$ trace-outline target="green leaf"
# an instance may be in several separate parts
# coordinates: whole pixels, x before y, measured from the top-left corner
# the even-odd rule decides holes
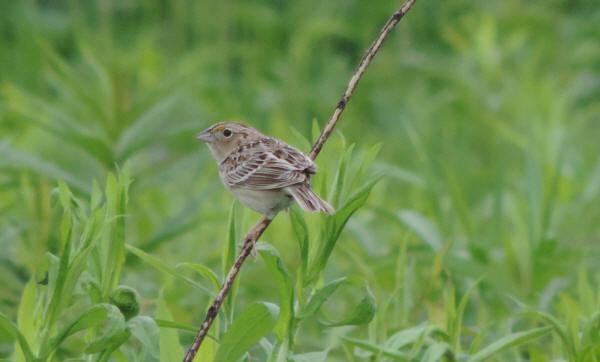
[[[305,152],[307,152],[311,149],[311,144],[307,138],[299,131],[295,128],[290,126],[289,129],[291,132],[291,138],[293,138],[289,141],[293,141],[290,144]]]
[[[280,307],[278,323],[275,328],[275,333],[281,341],[288,339],[290,343],[294,342],[291,333],[293,331],[294,315],[294,295],[293,286],[286,268],[277,250],[271,245],[264,242],[260,242],[255,246],[265,261],[275,280],[279,292],[280,302]]]
[[[377,143],[368,150],[361,155],[360,166],[357,172],[355,177],[354,177],[350,186],[350,190],[354,188],[355,183],[364,181],[365,175],[380,174],[384,174],[380,172],[371,173],[367,172],[370,168],[373,161],[379,152],[382,146],[382,143]]]
[[[38,174],[46,176],[50,179],[54,180],[58,179],[66,181],[70,185],[81,191],[88,193],[89,191],[89,185],[84,181],[78,178],[77,175],[72,174],[60,168],[54,163],[41,159],[34,155],[26,152],[9,147],[6,142],[0,142],[0,167],[11,167],[20,170],[30,170]]]
[[[297,207],[291,207],[289,214],[294,234],[299,244],[301,260],[301,269],[299,274],[301,278],[305,278],[308,265],[309,251],[309,235],[307,223],[302,211]]]
[[[223,268],[222,272],[225,277],[228,273],[235,261],[237,247],[236,246],[237,241],[236,222],[237,217],[236,206],[236,201],[234,200],[231,206],[227,225],[226,248],[223,254]]]
[[[373,295],[368,287],[366,287],[366,295],[353,310],[348,317],[341,321],[336,323],[324,323],[327,327],[332,327],[348,325],[359,325],[369,323],[373,318],[375,314],[376,310],[376,306],[375,299]]]
[[[97,353],[110,348],[119,342],[123,343],[124,333],[128,331],[126,325],[124,316],[116,306],[109,304],[103,304],[107,311],[105,323],[103,329],[98,338],[97,338],[86,346],[85,352],[90,354]]]
[[[216,294],[196,282],[180,273],[174,268],[166,264],[159,259],[148,254],[143,251],[142,250],[128,244],[126,244],[126,249],[134,254],[144,261],[157,269],[178,279],[200,290],[213,297]]]
[[[59,191],[59,197],[61,204],[62,208],[66,211],[71,209],[73,196],[71,191],[67,185],[67,184],[60,180],[58,181]]]
[[[72,265],[78,258],[86,260],[85,256],[89,250],[89,247],[99,241],[102,235],[102,228],[104,224],[105,211],[103,207],[100,207],[93,210],[90,216],[87,218],[85,227],[82,234],[80,235],[75,257],[74,255]],[[70,269],[75,266],[71,265]],[[78,274],[76,278],[80,276]]]
[[[101,162],[106,166],[110,166],[112,162],[112,156],[110,148],[102,137],[102,133],[95,132],[83,125],[81,121],[75,118],[74,114],[69,114],[69,110],[59,107],[43,98],[19,90],[14,87],[10,89],[12,100],[11,108],[23,116],[26,120],[53,135],[63,142],[74,146],[83,152],[87,153]]]
[[[131,183],[130,170],[127,164],[118,172],[118,179],[110,173],[107,178],[106,189],[106,220],[113,220],[106,225],[108,226],[104,245],[108,248],[104,254],[106,258],[104,263],[105,267],[103,271],[104,275],[109,277],[103,280],[103,294],[108,295],[113,289],[117,287],[121,274],[121,270],[125,260],[125,230],[126,224],[125,215],[127,214],[128,190]]]
[[[180,343],[177,331],[164,328],[160,330],[159,350],[160,348],[160,361],[165,362],[180,362],[184,356],[184,351]],[[156,318],[164,320],[172,320],[172,315],[161,293],[161,294],[157,301]],[[197,329],[193,328],[194,332]]]
[[[33,341],[36,334],[36,319],[35,307],[38,296],[38,282],[32,277],[26,285],[25,285],[17,313],[17,327],[22,333],[26,340]]]
[[[311,262],[307,280],[304,281],[306,285],[315,280],[325,267],[330,255],[333,250],[342,231],[349,219],[360,207],[364,205],[372,189],[381,178],[376,178],[365,185],[352,195],[344,205],[336,211],[334,215],[326,219],[326,223],[322,233],[323,242],[319,244],[321,247],[313,262]]]
[[[521,332],[513,333],[503,337],[489,345],[470,357],[467,362],[483,361],[507,349],[518,346],[536,339],[546,334],[552,330],[552,327],[546,326]]]
[[[412,210],[404,210],[397,213],[398,218],[406,227],[412,231],[423,241],[427,244],[435,251],[441,250],[442,244],[441,237],[439,231],[435,224],[417,212]]]
[[[5,333],[13,338],[18,342],[21,349],[27,362],[34,362],[35,360],[29,345],[27,341],[23,335],[19,330],[15,324],[6,316],[0,312],[0,327]]]
[[[600,339],[600,311],[594,313],[585,321],[583,329],[582,338],[582,344],[585,345],[587,344],[592,345],[599,343]]]
[[[187,268],[193,270],[197,272],[209,280],[215,288],[215,294],[220,289],[221,285],[216,274],[209,268],[201,264],[193,263],[181,263],[176,266],[176,269]]]
[[[316,313],[321,306],[337,289],[346,279],[345,277],[334,280],[316,291],[310,298],[308,302],[304,308],[297,314],[297,318],[300,319],[307,317]]]
[[[104,342],[100,343],[96,348],[100,348],[101,353],[96,361],[103,362],[108,362],[113,352],[118,349],[121,345],[128,341],[131,336],[131,332],[127,328],[119,331]],[[97,353],[95,352],[90,352],[86,349],[86,353]]]
[[[172,118],[168,116],[181,98],[177,93],[160,99],[157,103],[147,108],[145,112],[132,122],[121,134],[116,147],[118,156],[118,160],[125,160],[141,149],[155,142],[159,139],[165,136],[164,130],[168,128],[167,124]]]
[[[96,210],[100,205],[102,201],[103,195],[99,185],[97,181],[93,180],[92,184],[92,188],[91,197],[90,207],[92,211]]]
[[[225,247],[223,251],[223,257],[222,261],[223,269],[222,273],[224,281],[229,271],[235,262],[237,246],[236,247],[237,237],[236,221],[237,217],[236,206],[236,201],[234,200],[231,206],[229,216],[227,230],[227,235]],[[227,311],[229,311],[229,314],[225,313],[229,319],[233,319],[234,305],[235,299],[239,282],[236,279],[224,301],[224,306]]]
[[[447,286],[443,291],[443,298],[446,324],[446,328],[448,331],[452,331],[455,325],[456,315],[456,305],[455,290],[453,286]]]
[[[276,346],[271,346],[266,337],[263,337],[260,341],[260,345],[268,356],[267,359],[268,362],[287,362],[287,357],[290,351],[290,341],[283,341],[277,340]]]
[[[553,316],[547,313],[540,311],[533,310],[529,310],[521,314],[525,317],[534,318],[539,319],[550,325],[558,335],[565,347],[569,352],[571,357],[574,357],[576,354],[576,349],[568,335],[566,327],[557,319]]]
[[[92,212],[92,214],[87,220],[83,232],[79,238],[76,251],[69,265],[68,272],[64,285],[63,294],[66,295],[71,295],[80,279],[82,274],[88,266],[89,262],[89,254],[94,248],[102,236],[102,229],[105,213],[103,208],[98,208]],[[69,302],[66,298],[62,303],[67,303]]]
[[[70,336],[82,330],[94,327],[99,327],[104,326],[107,321],[109,311],[113,306],[106,304],[99,304],[92,307],[83,313],[61,330],[55,338],[54,337],[48,346],[40,352],[40,357],[45,358],[59,348],[62,343]]]
[[[215,359],[215,355],[219,345],[214,338],[209,339],[205,339],[201,345],[193,361],[196,362],[213,362]]]
[[[295,362],[324,362],[327,360],[328,350],[324,350],[326,351],[314,352],[310,352],[301,354],[297,354],[289,356],[288,360]]]
[[[428,336],[432,332],[438,328],[427,324],[420,325],[403,330],[397,332],[388,338],[384,344],[384,347],[391,350],[398,350],[407,346],[413,343],[424,336]]]
[[[197,332],[198,328],[194,326],[175,322],[167,320],[155,318],[155,321],[158,326],[162,328],[168,328],[179,329],[185,331],[193,332]]]
[[[61,314],[61,310],[63,306],[63,299],[64,295],[63,291],[65,287],[69,289],[75,286],[73,285],[66,285],[69,271],[69,264],[71,255],[72,243],[72,227],[70,206],[70,202],[66,199],[62,201],[68,204],[64,209],[61,225],[61,250],[57,274],[53,284],[52,294],[46,313],[44,325],[45,328],[53,328],[56,319]],[[68,197],[64,195],[60,199]]]
[[[313,118],[312,127],[312,133],[311,131],[312,141],[313,143],[317,143],[316,142],[320,136],[321,132],[319,124],[316,118]]]
[[[213,183],[209,186],[206,186],[201,192],[187,202],[185,206],[177,213],[162,223],[148,240],[138,246],[148,252],[152,251],[156,249],[166,242],[173,239],[178,236],[181,235],[197,226],[198,221],[196,215],[197,210],[205,203],[209,196],[213,195],[218,183]]]
[[[355,346],[368,351],[378,354],[380,353],[385,356],[394,359],[403,361],[407,361],[411,360],[410,356],[407,354],[399,351],[387,349],[381,346],[373,344],[367,341],[360,340],[348,337],[342,337],[343,340]]]
[[[580,303],[582,307],[583,311],[586,315],[591,315],[596,309],[595,297],[595,293],[592,287],[589,282],[587,274],[589,269],[583,262],[579,268],[577,280],[577,290],[579,298]]]
[[[352,144],[344,151],[340,158],[339,164],[337,170],[333,183],[332,189],[330,193],[330,197],[331,205],[335,207],[339,205],[340,198],[344,190],[344,186],[346,179],[346,171],[348,162],[352,157],[353,150],[356,144]]]
[[[460,338],[462,330],[462,321],[465,309],[472,294],[482,279],[480,278],[474,282],[461,299],[457,310],[456,317],[456,322],[454,327],[450,334],[453,338],[454,344],[454,353],[458,355],[460,352]]]
[[[223,362],[236,361],[251,347],[258,342],[261,338],[269,333],[275,326],[277,322],[279,313],[279,308],[274,304],[263,302],[252,304],[243,311],[234,321],[221,340],[221,344],[215,357],[215,362]]]
[[[420,187],[424,187],[427,181],[419,174],[409,170],[403,168],[397,165],[386,163],[381,161],[377,161],[373,166],[376,172],[383,172],[387,177],[401,181],[414,186]]]
[[[441,342],[436,342],[429,346],[425,352],[422,358],[421,362],[435,362],[442,361],[442,358],[446,353],[451,351],[449,345],[445,343]]]
[[[149,355],[157,359],[160,358],[160,353],[159,349],[160,343],[160,331],[154,319],[146,316],[137,316],[128,321],[127,325],[133,337],[140,341],[143,348]]]

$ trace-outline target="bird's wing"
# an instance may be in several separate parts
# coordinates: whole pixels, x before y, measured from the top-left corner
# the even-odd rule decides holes
[[[290,146],[274,140],[269,139],[251,145],[251,147],[240,147],[239,152],[233,152],[220,166],[220,173],[224,183],[229,186],[240,186],[256,190],[262,190],[279,189],[305,181],[310,173],[316,173],[316,166],[313,161],[300,151]]]

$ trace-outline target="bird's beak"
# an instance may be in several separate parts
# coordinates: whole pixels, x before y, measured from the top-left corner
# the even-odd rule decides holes
[[[211,142],[213,141],[213,137],[211,132],[208,130],[206,130],[196,135],[196,139],[206,142]]]

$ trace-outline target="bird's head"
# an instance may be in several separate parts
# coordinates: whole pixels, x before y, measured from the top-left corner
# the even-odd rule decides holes
[[[210,127],[197,135],[196,138],[206,143],[214,157],[219,162],[223,161],[228,155],[239,147],[243,143],[264,137],[261,133],[253,128],[240,123],[232,122],[221,122]]]

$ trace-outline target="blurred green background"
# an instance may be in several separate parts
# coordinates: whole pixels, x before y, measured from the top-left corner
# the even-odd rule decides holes
[[[470,1],[419,0],[390,36],[363,77],[334,134],[317,160],[320,170],[312,182],[327,195],[344,146],[356,144],[348,169],[359,168],[358,157],[380,142],[381,150],[367,173],[383,176],[364,205],[349,221],[324,271],[324,282],[345,276],[369,286],[378,307],[372,322],[355,327],[324,328],[318,321],[348,315],[365,292],[355,286],[341,287],[322,308],[319,315],[301,326],[292,347],[294,353],[329,350],[328,360],[383,360],[394,357],[381,352],[381,347],[410,352],[416,342],[390,347],[388,338],[396,332],[423,325],[448,327],[454,306],[479,277],[483,277],[465,306],[457,359],[512,333],[549,324],[555,328],[551,333],[495,356],[496,360],[600,359],[600,5],[596,0]],[[201,263],[220,273],[232,198],[219,183],[216,166],[205,146],[194,140],[195,133],[218,121],[238,120],[307,151],[314,121],[323,126],[365,49],[400,2],[347,0],[159,1],[4,0],[0,4],[0,276],[0,312],[16,321],[23,289],[30,279],[43,280],[46,253],[59,254],[62,211],[56,187],[61,179],[84,205],[91,196],[93,179],[104,189],[108,174],[128,166],[132,171],[124,241],[172,266],[185,262]],[[197,326],[201,321],[210,297],[129,254],[121,273],[121,283],[135,288],[141,297],[141,314],[152,316],[160,299],[176,322]],[[261,259],[246,264],[241,275],[235,310],[257,301],[279,302],[275,282]],[[277,247],[287,268],[294,271],[301,262],[289,217],[282,213],[262,238]],[[235,229],[242,234],[259,216],[238,205]],[[4,336],[0,355],[11,358],[14,338]],[[373,350],[342,340],[342,336],[369,342]],[[263,360],[265,354],[256,347],[250,350],[250,360]],[[190,344],[193,334],[180,332],[181,344]],[[357,187],[349,170],[347,194]],[[317,225],[322,216],[310,216],[310,225]]]

